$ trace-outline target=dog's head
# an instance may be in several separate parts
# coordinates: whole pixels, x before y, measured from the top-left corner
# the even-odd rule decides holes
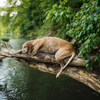
[[[25,42],[22,47],[21,52],[21,53],[25,53],[30,52],[33,50],[33,46],[31,42],[30,44],[29,40],[28,42]]]
[[[25,42],[22,47],[22,51],[21,49],[22,53],[27,53],[28,51],[28,42]]]

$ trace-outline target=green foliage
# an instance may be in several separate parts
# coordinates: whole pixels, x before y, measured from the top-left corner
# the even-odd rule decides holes
[[[100,54],[98,53],[96,53],[95,63],[97,63],[100,67]]]
[[[98,2],[96,1],[95,1],[88,3],[84,3],[82,7],[81,6],[81,10],[76,13],[75,17],[73,17],[73,21],[71,23],[69,31],[67,31],[70,36],[73,37],[81,43],[80,51],[79,55],[82,55],[84,59],[87,59],[89,55],[89,53],[90,55],[92,51],[94,46],[99,46],[100,44],[100,25],[99,27],[100,20],[99,16],[100,12],[100,7],[98,7]],[[89,64],[86,64],[89,69],[89,65],[90,66],[92,66],[90,64],[90,62],[89,60]],[[96,62],[99,63],[100,61],[100,59],[97,59]],[[90,67],[90,69],[92,68]]]
[[[63,39],[65,36],[66,31],[69,29],[69,24],[71,21],[74,15],[74,13],[72,9],[70,8],[72,7],[67,7],[62,5],[65,4],[65,3],[66,2],[68,1],[66,0],[65,1],[65,2],[61,2],[60,5],[56,5],[58,4],[53,5],[53,9],[52,9],[47,12],[47,16],[46,17],[45,22],[51,21],[53,25],[57,25],[58,28],[60,28],[60,30],[58,30],[58,34],[61,34]]]
[[[66,0],[60,0],[59,3],[53,5],[52,9],[48,10],[46,13],[47,16],[46,17],[45,22],[51,21],[54,27],[57,27],[58,31],[57,29],[58,33],[58,36],[62,38],[66,38],[68,36],[67,31],[68,31],[70,27],[70,23],[71,23],[74,16],[75,16],[76,10],[77,12],[80,8],[80,7],[83,3],[84,2],[88,2],[88,0],[72,0],[74,1]]]
[[[9,40],[9,38],[0,38],[0,40],[8,42]]]
[[[45,12],[52,7],[50,6],[56,2],[58,1],[54,0],[50,1],[52,0],[45,1],[47,0],[13,0],[15,1],[11,0],[7,0],[7,6],[3,8],[1,8],[1,11],[7,12],[2,16],[1,22],[2,20],[3,25],[8,26],[10,23],[10,29],[15,32],[18,33],[18,32],[22,34],[28,34],[35,30],[35,27],[41,27],[39,26],[43,25],[43,21],[45,17]],[[20,4],[18,4],[18,1],[20,1]]]
[[[6,32],[5,28],[2,24],[1,22],[0,24],[0,35],[4,35],[5,31]],[[0,18],[1,20],[1,16]]]
[[[88,70],[92,70],[93,68],[93,62],[91,60],[87,60],[89,61],[85,62],[85,65]]]
[[[52,28],[52,24],[49,22],[47,23],[46,23],[39,28],[37,26],[35,29],[35,35],[38,34],[38,36],[46,36],[50,33]]]

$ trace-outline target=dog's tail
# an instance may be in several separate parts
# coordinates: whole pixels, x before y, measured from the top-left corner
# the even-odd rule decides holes
[[[72,52],[72,56],[70,57],[68,61],[62,69],[62,70],[66,68],[66,67],[71,61],[74,57],[75,56],[75,52]]]

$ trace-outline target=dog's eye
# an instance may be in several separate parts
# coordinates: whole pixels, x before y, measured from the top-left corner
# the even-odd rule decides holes
[[[23,47],[26,48],[26,46]]]

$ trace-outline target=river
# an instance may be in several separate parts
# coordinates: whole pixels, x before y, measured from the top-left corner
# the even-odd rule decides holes
[[[83,84],[71,78],[64,76],[60,76],[60,77],[56,79],[55,75],[54,75],[47,73],[41,72],[22,63],[15,60],[11,58],[6,58],[1,61],[0,62],[0,100],[100,100],[100,94],[99,94],[90,88]],[[21,49],[22,44],[26,41],[28,40],[24,39],[20,38],[22,39],[11,39],[9,42],[15,50],[16,49]]]

